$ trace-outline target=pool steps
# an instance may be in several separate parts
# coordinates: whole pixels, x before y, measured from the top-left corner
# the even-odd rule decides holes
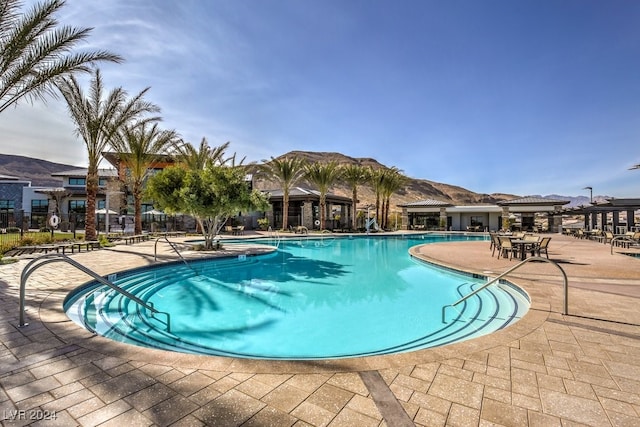
[[[418,339],[392,347],[379,350],[374,353],[345,355],[340,357],[353,357],[385,354],[409,351],[427,346],[436,347],[479,336],[501,329],[516,321],[526,313],[529,303],[525,296],[510,286],[494,284],[463,303],[459,308],[449,312],[446,324],[436,331]],[[90,325],[93,319],[100,318],[108,331],[99,331],[112,339],[143,346],[189,353],[250,357],[246,355],[232,354],[212,348],[204,347],[196,342],[181,339],[165,330],[162,323],[147,315],[146,310],[142,307],[113,292],[101,292],[98,297],[102,299],[97,309],[94,304],[94,294],[86,295],[77,318],[86,325]],[[118,278],[118,282],[120,286],[137,295],[145,302],[149,299],[151,291],[146,290],[152,284],[167,283],[195,277],[195,272],[182,268],[177,268],[162,273],[152,271],[134,276]],[[237,269],[240,263],[252,263],[258,261],[248,258],[244,261],[232,260],[201,268],[199,275],[209,270]],[[506,294],[515,304],[499,304],[498,293],[494,290],[497,285],[507,289]],[[458,292],[461,296],[469,293],[482,284],[464,283],[458,287]],[[140,318],[144,327],[135,327],[132,318]],[[475,322],[467,323],[465,319],[475,319]],[[481,312],[489,313],[480,319]],[[240,291],[228,287],[229,291]],[[514,307],[507,310],[506,306]],[[152,292],[157,293],[157,287]]]

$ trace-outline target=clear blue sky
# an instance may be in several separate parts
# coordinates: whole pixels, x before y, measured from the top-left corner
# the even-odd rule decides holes
[[[230,140],[231,150],[248,161],[258,161],[294,150],[333,151],[356,157],[373,157],[385,165],[398,167],[411,177],[456,185],[481,193],[589,195],[583,188],[592,185],[594,196],[640,197],[640,170],[628,171],[640,158],[640,1],[487,0],[267,0],[121,0],[97,1],[69,0],[59,19],[66,24],[95,27],[87,46],[112,50],[126,58],[126,63],[101,65],[107,87],[121,86],[133,94],[150,85],[148,99],[160,105],[165,125],[196,145],[205,136],[213,147]],[[46,104],[24,105],[0,115],[0,153],[21,154],[74,165],[85,165],[84,145],[76,139],[63,102],[54,100]]]

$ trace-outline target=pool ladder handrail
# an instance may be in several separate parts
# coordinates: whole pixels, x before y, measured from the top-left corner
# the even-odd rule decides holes
[[[268,236],[272,239],[276,241],[275,247],[278,248],[281,240],[281,237],[278,229],[274,230],[270,225],[268,228]]]
[[[169,241],[167,237],[163,235],[163,237],[158,237],[155,242],[154,247],[154,262],[157,262],[157,245],[159,241],[163,238],[166,240],[166,241],[177,254],[186,266],[192,270],[197,274],[198,274],[196,270],[191,267],[186,260],[179,251],[173,242]]]
[[[505,276],[527,263],[531,261],[543,261],[556,266],[561,272],[563,277],[564,285],[563,284],[564,293],[563,314],[568,315],[568,281],[566,273],[559,264],[552,260],[538,256],[532,256],[520,262],[511,268],[489,281],[479,288],[464,296],[452,304],[446,305],[442,307],[442,323],[447,323],[445,316],[447,307],[454,307],[470,298],[486,288],[490,285],[497,282]]]
[[[633,245],[638,243],[637,241],[630,237],[625,235],[619,235],[621,236],[616,236],[610,241],[611,247],[611,255],[613,255],[613,252],[614,242],[621,242],[619,241],[625,242],[629,244],[629,247]]]
[[[86,274],[92,277],[97,281],[138,304],[148,310],[153,314],[162,314],[166,315],[166,330],[170,333],[170,313],[160,311],[154,308],[153,303],[143,301],[126,290],[121,288],[92,270],[63,254],[55,253],[57,254],[49,254],[38,257],[29,262],[24,268],[21,274],[20,285],[20,302],[19,325],[21,327],[29,325],[25,321],[24,317],[26,292],[26,282],[30,275],[38,268],[47,264],[57,262],[65,262],[75,267]],[[40,264],[34,265],[41,260]]]

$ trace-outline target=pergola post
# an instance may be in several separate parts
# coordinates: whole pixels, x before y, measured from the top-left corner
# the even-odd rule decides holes
[[[313,221],[313,200],[304,200],[302,208],[302,225],[306,227],[310,230],[314,228]]]
[[[509,206],[503,206],[502,209],[502,229],[506,231],[510,229],[509,217],[510,213]]]
[[[444,230],[446,230],[447,224],[447,212],[446,207],[441,207],[440,210],[440,214],[439,223],[440,227],[444,227]]]
[[[613,211],[612,217],[613,216],[612,222],[612,226],[613,228],[611,231],[615,233],[617,232],[619,225],[619,211]]]
[[[405,207],[403,207],[402,210],[402,229],[407,230],[409,229],[409,222],[408,209]]]

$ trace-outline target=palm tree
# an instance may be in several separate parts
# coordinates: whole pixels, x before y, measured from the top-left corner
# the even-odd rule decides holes
[[[358,200],[358,186],[366,183],[369,179],[369,169],[357,164],[350,164],[342,167],[342,171],[341,175],[345,182],[351,187],[352,193],[352,229],[356,230],[357,224],[356,208]]]
[[[388,228],[388,222],[390,207],[390,199],[392,194],[393,194],[403,187],[406,182],[406,178],[398,168],[392,166],[392,168],[384,170],[381,186],[382,208],[382,216],[381,218],[382,222],[381,226],[384,230]]]
[[[24,98],[31,102],[36,99],[45,100],[47,96],[55,96],[55,86],[64,78],[78,72],[89,72],[93,64],[100,61],[107,61],[119,63],[123,61],[121,57],[106,51],[74,52],[75,45],[86,40],[92,28],[77,28],[66,26],[61,27],[54,16],[65,4],[65,0],[51,0],[37,4],[27,12],[21,13],[20,9],[23,2],[18,0],[0,0],[0,113]]]
[[[334,184],[340,176],[341,172],[339,165],[336,161],[331,161],[327,163],[312,163],[306,166],[305,171],[305,178],[317,187],[320,194],[320,228],[325,229],[326,200],[326,195],[328,191]]]
[[[144,122],[138,125],[124,125],[110,142],[111,147],[118,153],[120,164],[126,168],[128,174],[126,178],[131,185],[134,202],[134,233],[139,235],[142,231],[142,203],[143,185],[150,172],[150,168],[167,153],[168,149],[174,144],[178,137],[174,130],[161,130],[157,123]]]
[[[376,169],[369,167],[369,182],[374,192],[376,199],[375,206],[376,204],[376,221],[380,221],[380,211],[382,195],[382,187],[384,180],[384,169],[380,168]]]
[[[95,216],[96,197],[98,189],[98,167],[102,157],[102,153],[120,129],[124,126],[139,121],[139,123],[157,121],[158,117],[143,118],[146,114],[159,112],[159,107],[143,99],[149,88],[145,89],[132,98],[128,99],[126,91],[120,87],[111,90],[106,97],[102,97],[104,90],[99,69],[96,69],[95,74],[90,83],[89,92],[86,96],[76,79],[72,76],[66,78],[59,84],[59,88],[66,101],[71,117],[75,123],[76,128],[75,133],[83,139],[88,152],[88,163],[86,183],[87,197],[85,239],[92,240],[96,239]]]
[[[210,165],[222,165],[228,163],[230,159],[235,159],[235,154],[230,158],[223,158],[231,142],[227,142],[217,147],[210,147],[205,137],[203,138],[198,149],[189,143],[177,140],[174,144],[174,154],[178,163],[190,170],[203,170]]]
[[[259,168],[266,175],[268,179],[278,181],[283,191],[283,223],[282,228],[286,230],[288,226],[288,217],[289,193],[291,188],[305,176],[305,159],[294,157],[275,158],[271,157],[271,161],[263,160],[263,165]]]

